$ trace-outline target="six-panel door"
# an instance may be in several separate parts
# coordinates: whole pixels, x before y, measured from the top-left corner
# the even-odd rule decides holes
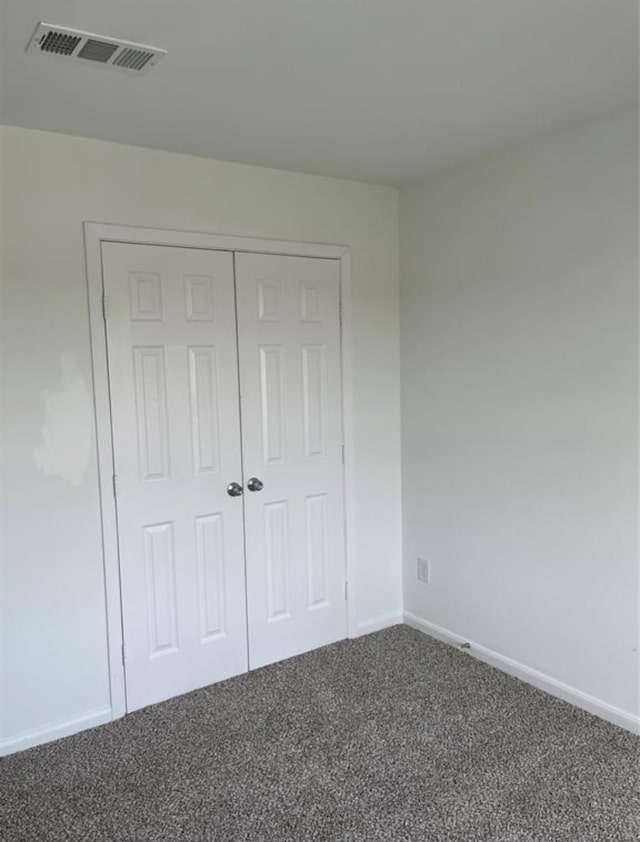
[[[241,467],[233,263],[231,253],[157,246],[105,243],[102,247],[114,451],[122,602],[126,659],[126,690],[128,711],[243,672],[247,670],[245,587],[242,498],[228,497],[226,487],[231,480],[241,481]]]
[[[245,524],[250,668],[255,668],[346,637],[345,571],[339,302],[340,298],[339,263],[333,260],[237,253],[236,270],[244,474],[248,484],[255,477],[263,486],[261,490],[245,490]]]
[[[102,246],[125,650],[127,709],[131,710],[346,637],[339,297],[339,267],[333,260],[236,254],[234,299],[234,257],[226,252],[105,242]],[[228,495],[228,485],[234,482],[244,489],[244,497]]]

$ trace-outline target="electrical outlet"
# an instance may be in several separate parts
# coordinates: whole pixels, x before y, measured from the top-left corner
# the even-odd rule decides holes
[[[417,562],[417,576],[418,580],[425,584],[430,584],[430,564],[428,559],[420,557],[418,557]]]

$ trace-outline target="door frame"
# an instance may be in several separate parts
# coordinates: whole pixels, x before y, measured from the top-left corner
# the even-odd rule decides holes
[[[114,462],[111,407],[109,389],[104,292],[101,249],[103,242],[180,247],[222,251],[333,259],[339,261],[340,284],[343,445],[343,468],[345,523],[345,594],[348,638],[358,636],[356,613],[357,582],[355,574],[356,540],[353,518],[355,503],[352,347],[352,302],[349,246],[333,244],[313,243],[118,225],[109,223],[83,222],[84,231],[95,422],[100,500],[111,719],[122,717],[126,712],[125,677],[117,521],[113,482]]]

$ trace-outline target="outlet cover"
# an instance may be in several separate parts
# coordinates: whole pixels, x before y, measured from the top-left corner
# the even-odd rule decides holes
[[[425,584],[430,584],[430,564],[428,559],[420,557],[418,557],[417,562],[417,579]]]

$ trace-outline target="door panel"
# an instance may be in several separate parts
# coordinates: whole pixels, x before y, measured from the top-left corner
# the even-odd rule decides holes
[[[245,671],[247,664],[242,498],[231,498],[225,493],[228,482],[241,480],[241,468],[233,264],[231,253],[156,246],[102,243],[103,272],[107,309],[107,336],[117,497],[117,508],[126,666],[127,707],[129,711]]]
[[[339,299],[340,285],[338,261],[253,254],[236,254],[236,271],[244,468],[245,480],[257,476],[264,484],[262,491],[244,491],[250,666],[254,668],[346,637],[344,527]]]

